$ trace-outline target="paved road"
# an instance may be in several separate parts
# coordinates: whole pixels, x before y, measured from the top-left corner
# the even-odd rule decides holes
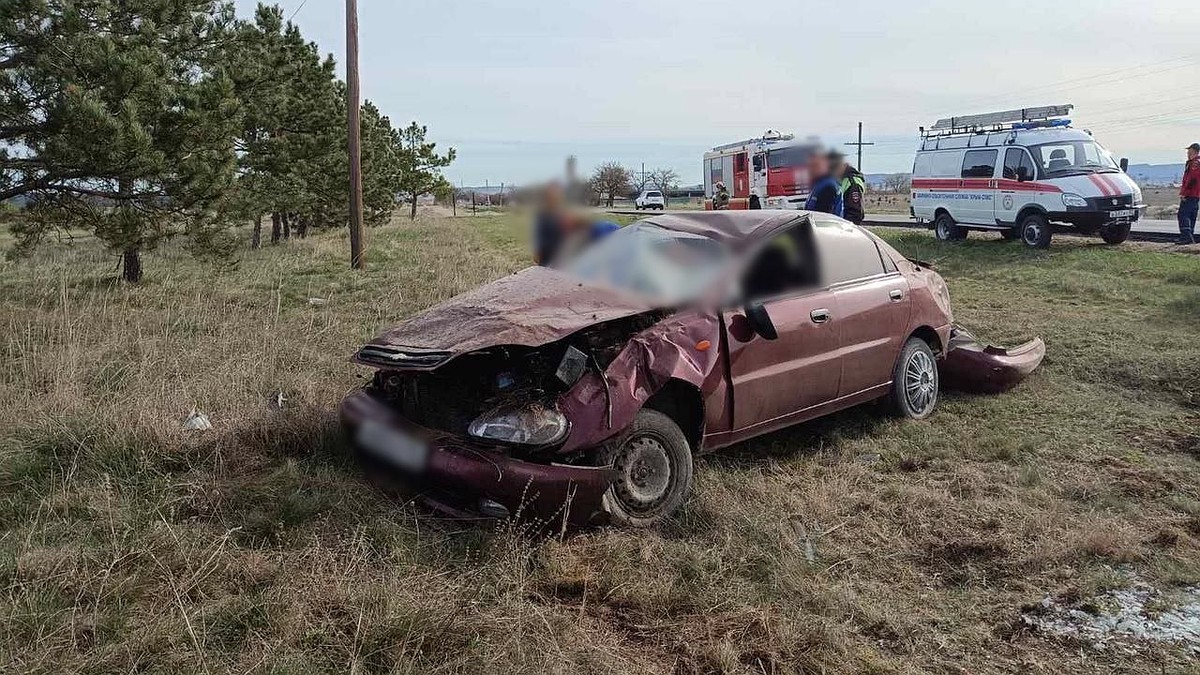
[[[1160,240],[1163,236],[1173,240],[1178,236],[1178,223],[1173,220],[1151,219],[1142,219],[1133,224],[1131,231],[1131,239],[1152,240]],[[918,227],[918,224],[907,216],[900,214],[881,214],[868,217],[866,225],[901,226]]]
[[[1135,223],[1131,229],[1130,241],[1174,242],[1178,236],[1178,226],[1176,220],[1148,219],[1141,219]],[[879,214],[868,217],[864,224],[868,226],[909,227],[915,228],[923,227],[907,216],[902,214]],[[638,211],[618,208],[606,211],[614,214],[644,216],[653,216],[655,212]],[[680,209],[678,212],[687,212]],[[1067,232],[1062,234],[1072,235]]]

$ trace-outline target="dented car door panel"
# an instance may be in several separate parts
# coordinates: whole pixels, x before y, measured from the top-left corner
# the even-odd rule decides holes
[[[767,340],[753,332],[745,315],[740,312],[727,312],[725,317],[728,342],[730,379],[733,399],[733,433],[759,433],[791,423],[795,416],[837,397],[840,368],[839,342],[840,310],[837,297],[832,291],[822,290],[778,299],[763,303],[778,333],[777,339]]]

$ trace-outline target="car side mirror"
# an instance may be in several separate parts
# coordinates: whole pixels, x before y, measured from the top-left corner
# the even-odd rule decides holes
[[[761,302],[751,301],[746,304],[744,308],[744,312],[754,333],[767,340],[775,340],[778,336],[777,331],[765,307]]]
[[[1124,173],[1128,173],[1129,162],[1129,158],[1121,158],[1119,163],[1121,171]]]

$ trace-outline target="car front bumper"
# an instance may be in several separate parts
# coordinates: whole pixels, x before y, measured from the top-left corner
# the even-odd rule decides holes
[[[528,461],[513,457],[501,447],[479,444],[459,436],[420,427],[411,423],[365,389],[358,389],[347,395],[341,404],[340,417],[349,439],[358,451],[393,468],[420,491],[420,498],[433,508],[457,516],[480,517],[530,517],[577,526],[602,523],[605,519],[601,505],[602,497],[616,475],[610,467],[592,467]],[[423,469],[417,472],[397,466],[386,457],[369,451],[356,441],[356,431],[367,419],[417,438],[429,446],[428,458]]]

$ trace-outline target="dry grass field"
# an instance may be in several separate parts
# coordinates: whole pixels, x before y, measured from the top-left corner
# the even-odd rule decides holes
[[[1031,631],[1020,621],[1022,608],[1050,596],[1066,603],[1129,584],[1132,574],[1167,591],[1200,582],[1200,347],[1200,256],[1149,246],[1107,247],[1067,238],[1043,253],[983,236],[941,246],[922,231],[883,232],[903,252],[935,263],[948,281],[959,320],[998,342],[1041,334],[1050,350],[1042,370],[1016,391],[999,397],[946,396],[936,414],[924,422],[897,422],[868,407],[741,445],[698,462],[694,498],[662,531],[598,530],[550,540],[526,536],[519,527],[474,525],[436,519],[395,492],[374,487],[348,455],[332,414],[341,396],[366,375],[346,359],[360,342],[397,318],[527,264],[523,223],[504,215],[403,220],[369,232],[369,270],[349,272],[346,237],[336,232],[242,254],[236,264],[199,263],[173,247],[147,257],[147,278],[139,288],[116,283],[115,259],[87,240],[48,245],[26,262],[0,262],[0,672],[305,673],[1171,673],[1196,672],[1185,647],[1153,642],[1122,650]],[[212,418],[212,431],[183,431],[180,423],[194,408]]]

